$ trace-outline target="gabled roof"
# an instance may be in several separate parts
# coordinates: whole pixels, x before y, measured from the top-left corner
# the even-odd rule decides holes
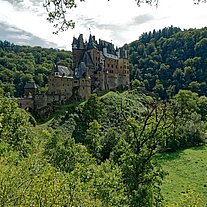
[[[60,73],[59,74],[59,76],[68,76],[66,77],[71,76],[72,76],[71,72],[66,66],[56,65],[54,66],[54,70],[52,71]]]

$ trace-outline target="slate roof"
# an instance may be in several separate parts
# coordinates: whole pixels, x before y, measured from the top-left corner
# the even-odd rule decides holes
[[[86,76],[86,66],[84,62],[81,62],[79,65],[79,66],[75,73],[75,77],[78,78],[82,78],[85,74]]]
[[[89,42],[87,44],[87,49],[90,49],[97,48],[97,44],[95,40],[95,36],[93,36],[90,34],[89,38]]]
[[[72,46],[76,46],[77,47],[78,42],[78,38],[77,40],[74,36],[73,39]]]
[[[94,64],[92,60],[91,56],[89,52],[85,52],[83,56],[82,60],[85,64],[87,67],[94,67]]]
[[[68,76],[66,77],[71,76],[72,76],[71,72],[66,66],[56,65],[54,67],[54,72],[58,72],[59,74],[59,76]]]
[[[109,42],[103,40],[99,40],[99,49],[103,51],[103,48],[107,48],[107,53],[111,54],[116,55],[116,51],[113,44]]]

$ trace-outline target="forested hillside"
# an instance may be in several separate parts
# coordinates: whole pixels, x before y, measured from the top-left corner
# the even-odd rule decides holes
[[[158,31],[153,30],[152,32],[142,34],[140,38],[127,46],[129,51],[130,61],[132,65],[131,74],[131,79],[139,79],[135,83],[135,85],[144,86],[146,90],[157,92],[163,99],[176,94],[181,89],[188,89],[198,93],[200,95],[207,95],[207,85],[206,81],[207,73],[207,28],[183,30],[172,26]]]
[[[54,63],[58,63],[62,65],[72,67],[72,61],[71,52],[62,50],[52,49],[37,47],[23,46],[15,45],[7,41],[0,41],[0,85],[4,90],[4,92],[10,96],[21,97],[24,92],[24,86],[26,82],[33,81],[37,84],[38,90],[39,92],[43,92],[47,90],[48,76],[51,71],[53,67]]]
[[[16,206],[63,206],[112,207],[117,206],[134,207],[185,206],[182,201],[178,205],[163,199],[160,191],[162,182],[166,175],[154,156],[164,151],[174,151],[183,148],[205,144],[205,133],[206,101],[191,91],[181,91],[169,101],[158,101],[155,97],[146,95],[137,90],[122,92],[110,92],[101,97],[94,94],[85,102],[66,106],[47,123],[33,127],[37,124],[34,119],[22,109],[18,108],[18,104],[9,98],[3,96],[1,90],[0,99],[0,205],[11,207]],[[201,108],[197,107],[200,102]]]
[[[5,207],[28,206],[61,207],[65,206],[102,207],[182,207],[191,206],[204,207],[207,201],[206,196],[207,190],[203,172],[207,156],[206,139],[207,123],[206,70],[207,29],[181,31],[179,28],[170,27],[162,30],[143,34],[140,39],[126,46],[129,50],[131,65],[132,88],[124,91],[109,92],[101,96],[93,93],[87,101],[62,106],[44,123],[40,124],[28,113],[19,107],[17,101],[10,96],[19,97],[23,95],[23,89],[25,82],[34,80],[37,84],[39,92],[47,90],[47,78],[52,68],[54,62],[62,65],[71,66],[71,52],[25,46],[17,46],[7,42],[0,42],[0,170],[0,205]],[[194,176],[192,190],[190,184],[192,174]],[[189,170],[191,171],[189,180],[187,175]],[[195,147],[187,151],[183,149]],[[175,186],[172,194],[171,186]],[[172,174],[167,176],[167,171]],[[190,168],[186,167],[190,162]]]
[[[197,93],[200,95],[206,95],[207,93],[206,77],[207,73],[207,60],[206,56],[207,44],[207,28],[197,29],[191,29],[183,31],[179,28],[171,26],[158,31],[153,30],[152,32],[142,34],[139,39],[125,46],[129,52],[129,60],[131,64],[131,80],[138,79],[132,84],[143,87],[147,90],[156,92],[163,98],[167,98],[170,96],[174,95],[181,89],[187,89]],[[32,80],[36,82],[40,93],[47,90],[48,75],[50,72],[55,62],[67,66],[72,66],[72,57],[71,52],[62,50],[48,49],[39,47],[21,46],[15,45],[6,41],[0,41],[0,84],[4,91],[12,96],[19,97],[23,95],[23,88],[25,83]]]

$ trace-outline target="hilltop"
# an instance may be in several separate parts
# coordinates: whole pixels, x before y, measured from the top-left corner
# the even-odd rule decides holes
[[[179,28],[171,26],[157,31],[153,30],[152,32],[142,34],[139,39],[125,46],[129,52],[129,60],[131,64],[131,80],[138,79],[139,81],[139,85],[144,86],[146,90],[158,93],[160,97],[164,99],[176,94],[181,89],[187,89],[197,93],[200,95],[207,95],[207,90],[206,79],[207,73],[206,69],[207,65],[207,28],[197,29],[182,30]]]

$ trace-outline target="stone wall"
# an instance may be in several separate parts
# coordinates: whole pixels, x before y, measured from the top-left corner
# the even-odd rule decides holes
[[[35,110],[39,110],[38,109],[46,107],[48,103],[48,98],[47,94],[37,94],[36,96],[35,94],[34,100],[34,104]]]
[[[34,110],[34,102],[33,98],[21,98],[23,99],[18,99],[19,106],[23,109],[24,109],[31,112]]]

